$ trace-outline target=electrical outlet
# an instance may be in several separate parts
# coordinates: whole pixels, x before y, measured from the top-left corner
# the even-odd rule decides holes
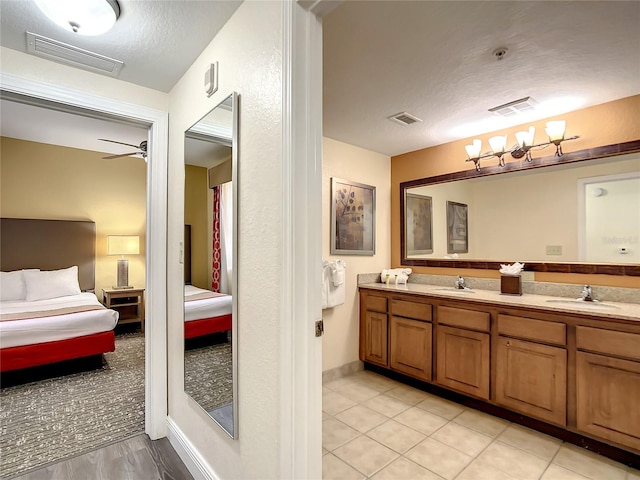
[[[549,255],[562,255],[562,246],[560,245],[547,245],[546,248],[546,254]]]

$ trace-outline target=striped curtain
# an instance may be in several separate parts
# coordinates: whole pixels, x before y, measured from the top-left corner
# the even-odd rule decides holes
[[[220,292],[221,276],[221,248],[220,225],[221,195],[220,186],[215,186],[213,190],[213,243],[212,270],[212,291],[216,292]]]

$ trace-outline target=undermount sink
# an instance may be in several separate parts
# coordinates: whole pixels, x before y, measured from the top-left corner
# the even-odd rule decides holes
[[[546,303],[553,303],[553,304],[569,306],[580,308],[596,308],[594,309],[603,308],[607,308],[616,309],[620,307],[597,301],[584,301],[580,299],[548,299]]]
[[[441,288],[437,288],[433,289],[436,291],[440,291],[452,293],[475,293],[474,291],[468,288],[460,289],[453,287],[443,287]]]

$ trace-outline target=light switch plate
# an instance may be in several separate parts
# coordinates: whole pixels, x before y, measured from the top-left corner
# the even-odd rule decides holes
[[[562,246],[560,245],[547,245],[546,248],[546,254],[549,255],[562,255]]]
[[[209,98],[218,88],[218,62],[213,62],[215,63],[210,64],[209,68],[206,70],[204,78],[205,90]]]

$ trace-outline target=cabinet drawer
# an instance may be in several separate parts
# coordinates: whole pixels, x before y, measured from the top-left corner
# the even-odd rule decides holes
[[[438,323],[443,324],[476,330],[489,331],[490,325],[490,317],[489,313],[450,307],[439,306],[438,309]]]
[[[364,306],[366,310],[370,310],[383,312],[387,312],[387,301],[388,301],[387,297],[365,294],[364,297]]]
[[[498,330],[501,335],[526,339],[559,345],[566,345],[566,325],[562,323],[540,320],[523,317],[499,314],[498,317]]]
[[[393,315],[427,321],[432,321],[432,305],[421,303],[402,300],[392,300],[391,305],[391,311]]]
[[[636,360],[640,360],[640,335],[636,334],[581,326],[577,326],[577,348],[610,355],[629,358]]]

